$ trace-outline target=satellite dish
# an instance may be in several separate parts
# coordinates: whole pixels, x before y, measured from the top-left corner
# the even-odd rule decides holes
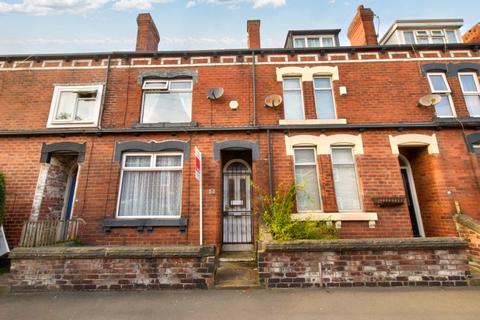
[[[279,95],[274,94],[265,98],[265,105],[269,107],[274,107],[279,106],[282,102],[283,100],[281,96]]]
[[[223,96],[224,92],[224,89],[220,87],[216,88],[210,88],[207,95],[208,99],[212,100],[216,100]]]
[[[426,95],[420,98],[417,105],[427,107],[434,106],[440,102],[442,98],[440,95],[434,94],[430,94],[432,95]]]

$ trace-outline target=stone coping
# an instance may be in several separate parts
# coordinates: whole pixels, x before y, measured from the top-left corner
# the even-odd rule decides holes
[[[188,246],[174,245],[170,246],[166,245],[164,246],[151,246],[147,247],[133,246],[89,246],[67,247],[41,247],[27,248],[19,247],[12,250],[9,255],[9,259],[91,259],[104,258],[108,259],[121,258],[131,258],[135,259],[150,258],[191,258],[211,256],[215,256],[215,250],[214,246]]]
[[[463,249],[467,247],[468,243],[460,238],[452,237],[437,237],[433,238],[385,238],[363,239],[350,239],[328,240],[306,240],[284,241],[274,241],[264,242],[262,250],[266,252],[320,252],[343,251],[388,250],[431,249],[435,250],[450,249]]]
[[[454,216],[456,222],[478,233],[480,233],[480,221],[473,218],[467,215],[463,214],[458,214]]]

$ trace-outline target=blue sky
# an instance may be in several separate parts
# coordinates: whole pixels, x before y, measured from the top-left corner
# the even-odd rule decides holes
[[[479,21],[480,0],[404,0],[400,1],[372,0],[162,0],[0,0],[0,54],[75,52],[95,52],[125,50],[133,50],[135,46],[136,28],[136,15],[140,12],[151,12],[161,36],[159,50],[246,48],[246,19],[262,19],[261,29],[262,43],[263,47],[282,47],[288,29],[298,29],[342,28],[341,43],[347,46],[346,31],[358,5],[362,4],[371,8],[380,18],[380,36],[393,21],[399,19],[426,18],[462,18],[466,21],[462,33]]]

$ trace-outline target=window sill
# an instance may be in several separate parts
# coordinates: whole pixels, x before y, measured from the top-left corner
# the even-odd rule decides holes
[[[304,120],[279,120],[279,125],[308,125],[337,124],[347,124],[347,120],[345,119],[308,119]]]
[[[308,213],[298,213],[292,214],[292,220],[303,220],[322,221],[326,221],[335,222],[336,228],[341,228],[341,221],[369,221],[369,228],[375,228],[376,222],[378,220],[378,216],[376,212],[327,212],[329,213],[321,212],[312,212]]]
[[[119,228],[132,227],[136,228],[138,232],[143,232],[145,227],[149,232],[153,231],[153,227],[178,227],[181,232],[185,232],[187,228],[188,224],[188,218],[124,218],[105,218],[103,221],[103,227],[105,232],[111,232],[111,228]]]
[[[179,128],[186,127],[197,127],[199,123],[195,122],[180,122],[176,123],[170,122],[161,122],[157,123],[136,123],[131,127],[136,128],[172,128],[181,127]]]
[[[50,129],[55,128],[88,128],[97,127],[98,124],[96,123],[89,122],[87,123],[48,123],[46,127]]]

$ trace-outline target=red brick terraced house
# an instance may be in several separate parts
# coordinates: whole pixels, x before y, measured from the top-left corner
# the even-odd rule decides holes
[[[253,250],[258,234],[259,217],[253,209],[260,196],[294,182],[305,186],[297,195],[294,218],[332,221],[343,239],[435,237],[457,236],[453,215],[458,211],[480,219],[480,84],[480,42],[477,25],[463,39],[459,31],[462,19],[396,21],[378,41],[371,11],[360,5],[348,30],[351,46],[339,46],[339,29],[289,31],[283,48],[262,48],[260,40],[260,20],[247,21],[248,49],[165,52],[158,49],[160,36],[149,13],[139,15],[136,51],[97,53],[0,56],[0,170],[5,174],[7,183],[7,214],[4,226],[10,247],[18,246],[25,221],[82,219],[78,234],[80,243],[93,246],[214,245],[218,251]],[[196,148],[202,153],[202,216],[199,203],[199,181],[195,178]]]

